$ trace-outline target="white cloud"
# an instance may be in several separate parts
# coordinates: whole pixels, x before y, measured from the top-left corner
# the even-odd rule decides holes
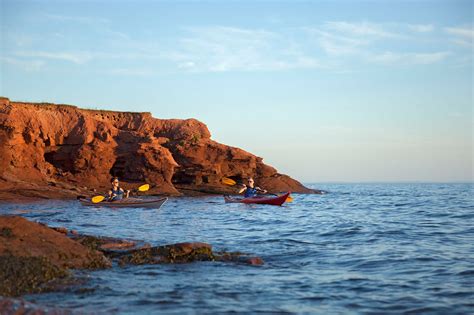
[[[473,26],[467,27],[469,26],[464,26],[466,27],[448,27],[444,28],[445,31],[450,34],[453,35],[463,38],[468,39],[474,39],[474,30]]]
[[[83,64],[89,61],[93,58],[92,54],[88,52],[56,52],[34,51],[21,51],[14,54],[17,56],[24,57],[43,58],[50,59],[63,60],[71,62],[78,64]]]
[[[451,53],[447,52],[421,53],[397,53],[388,51],[381,54],[372,55],[369,60],[370,61],[387,65],[396,64],[410,65],[411,64],[432,64],[441,61],[447,57]]]
[[[316,41],[327,54],[332,55],[341,55],[352,54],[360,52],[361,47],[369,44],[371,42],[369,40],[361,38],[353,38],[332,33],[315,28],[304,28],[310,35],[315,37]]]
[[[105,50],[75,51],[55,51],[51,49],[38,50],[12,46],[9,56],[20,62],[30,62],[29,67],[40,69],[46,62],[65,61],[83,66],[93,60],[99,62],[139,61],[160,67],[160,71],[169,71],[206,72],[247,71],[275,71],[295,69],[330,69],[334,71],[350,71],[349,58],[351,64],[368,62],[380,65],[400,65],[432,64],[444,60],[451,54],[446,47],[433,48],[432,34],[425,34],[436,30],[432,24],[406,24],[388,23],[380,24],[365,22],[329,21],[312,27],[290,28],[273,31],[222,26],[217,26],[186,28],[175,34],[182,34],[170,39],[166,38],[166,45],[153,37],[153,33],[148,34],[146,39],[136,39],[129,35],[110,29],[111,24],[107,19],[96,18],[47,15],[51,19],[59,21],[103,25],[100,29],[100,35],[107,39],[101,47]],[[473,31],[471,27],[451,27],[444,29],[457,44],[472,47]],[[112,72],[116,74],[131,75],[154,75],[150,70],[139,68],[127,68],[128,63],[120,63]],[[52,35],[57,42],[59,36],[66,36],[56,30]],[[431,47],[428,52],[423,51],[423,44],[429,42]],[[102,71],[110,73],[109,67]],[[19,42],[28,42],[28,38],[24,39]]]
[[[464,26],[460,27],[448,27],[444,28],[444,31],[452,36],[452,37],[451,41],[457,45],[467,47],[473,49],[474,47],[474,26]]]
[[[473,45],[473,41],[470,41],[462,39],[453,39],[450,41],[460,46],[469,47],[467,48],[472,48],[474,44]]]
[[[87,24],[92,25],[100,23],[101,24],[106,24],[110,22],[109,20],[104,18],[98,17],[73,16],[60,15],[54,14],[47,14],[49,13],[42,15],[49,19],[61,22],[71,22],[76,23]]]
[[[98,34],[101,34],[109,40],[114,38],[118,40],[129,40],[130,36],[127,34],[116,30],[112,28],[112,21],[108,19],[100,17],[84,16],[72,16],[52,14],[43,14],[43,16],[50,20],[55,21],[61,24],[61,26],[73,24],[81,24],[80,26],[89,28]]]
[[[430,24],[403,24],[395,23],[377,24],[366,22],[355,23],[342,21],[325,22],[320,28],[303,28],[312,38],[315,43],[333,60],[346,61],[340,57],[350,57],[353,63],[355,59],[364,60],[367,62],[382,65],[421,65],[432,64],[443,60],[451,53],[446,51],[424,52],[405,52],[416,41],[416,45],[420,45],[421,41],[419,41],[421,34],[434,31],[435,27]],[[382,53],[376,52],[381,50],[385,47],[393,47],[396,44],[402,52],[388,51]]]
[[[117,75],[136,76],[149,76],[154,74],[154,72],[153,71],[149,69],[131,68],[118,68],[110,71],[110,74]]]
[[[364,54],[368,49],[367,47],[371,45],[377,41],[388,40],[396,38],[404,38],[400,34],[388,31],[384,25],[365,22],[355,22],[357,23],[342,21],[329,21],[316,28],[312,27],[303,28],[328,55],[335,56],[357,54]]]
[[[426,33],[431,32],[435,29],[433,25],[431,24],[411,24],[407,25],[409,29],[415,32],[422,33]]]
[[[40,40],[38,37],[36,37],[29,35],[16,32],[4,31],[2,35],[5,36],[5,44],[15,45],[19,47],[27,47]]]
[[[188,61],[189,62],[185,62],[178,64],[178,67],[184,69],[191,69],[195,67],[196,66],[194,62]]]
[[[42,69],[44,65],[44,61],[38,60],[22,60],[14,58],[6,57],[0,57],[0,61],[4,63],[16,66],[22,68],[23,70],[30,71],[38,71]]]
[[[320,63],[313,57],[306,54],[288,38],[280,34],[263,30],[255,30],[218,26],[213,27],[187,29],[191,35],[180,40],[180,49],[176,52],[168,54],[178,63],[178,68],[196,71],[210,71],[217,72],[234,71],[279,70],[301,68],[312,68],[319,67]]]
[[[430,64],[438,62],[443,60],[452,53],[448,52],[435,52],[433,53],[418,53],[406,54],[409,60],[411,59],[411,62],[415,64]]]
[[[380,24],[376,24],[367,22],[363,22],[353,23],[342,21],[332,21],[326,22],[323,26],[323,28],[340,33],[348,35],[364,37],[366,36],[380,38],[391,37],[395,37],[399,35],[392,33],[385,30]]]

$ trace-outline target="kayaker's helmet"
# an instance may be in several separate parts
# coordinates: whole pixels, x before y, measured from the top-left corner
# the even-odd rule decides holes
[[[112,184],[117,183],[119,183],[119,181],[118,177],[113,177],[111,180],[111,182]]]

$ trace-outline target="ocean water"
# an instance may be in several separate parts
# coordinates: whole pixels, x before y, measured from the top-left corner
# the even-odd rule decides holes
[[[294,201],[281,207],[259,205],[225,204],[221,196],[172,198],[159,210],[131,209],[101,209],[80,206],[77,201],[47,201],[30,204],[0,204],[0,212],[20,215],[32,220],[77,230],[81,233],[142,240],[158,245],[189,241],[209,242],[215,250],[240,251],[262,257],[265,262],[263,266],[216,262],[199,262],[190,264],[131,266],[91,272],[77,272],[85,283],[61,292],[25,296],[26,300],[48,307],[60,307],[84,313],[149,314],[278,313],[319,314],[474,314],[474,184],[318,184],[309,186],[330,191],[324,195],[294,195]]]

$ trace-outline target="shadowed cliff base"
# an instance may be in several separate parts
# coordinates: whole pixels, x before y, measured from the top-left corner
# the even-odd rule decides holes
[[[241,149],[225,145],[212,140],[206,124],[194,119],[155,119],[148,113],[120,112],[113,111],[80,109],[75,106],[40,103],[11,102],[8,98],[0,98],[0,195],[1,199],[28,198],[74,198],[79,195],[91,195],[108,190],[110,176],[118,176],[122,181],[123,187],[129,189],[148,182],[152,187],[147,194],[165,194],[172,195],[204,193],[231,194],[236,192],[236,187],[225,185],[220,181],[225,177],[240,182],[249,177],[254,177],[258,183],[272,193],[287,191],[299,193],[318,193],[319,191],[309,189],[287,175],[278,173],[276,169],[263,163],[263,159]]]

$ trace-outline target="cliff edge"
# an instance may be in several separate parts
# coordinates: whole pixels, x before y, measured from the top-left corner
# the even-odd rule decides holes
[[[257,183],[271,192],[288,191],[306,193],[314,192],[288,176],[278,173],[276,169],[263,163],[261,158],[241,149],[221,144],[211,139],[211,135],[206,125],[196,119],[155,119],[148,113],[123,112],[82,109],[75,106],[44,103],[13,102],[3,96],[0,100],[0,199],[9,199],[19,197],[65,198],[105,191],[110,185],[109,180],[111,176],[119,176],[124,188],[132,188],[144,183],[152,184],[151,194],[156,194],[225,193],[235,192],[237,188],[223,185],[220,179],[227,177],[239,182],[250,176],[254,177]]]

